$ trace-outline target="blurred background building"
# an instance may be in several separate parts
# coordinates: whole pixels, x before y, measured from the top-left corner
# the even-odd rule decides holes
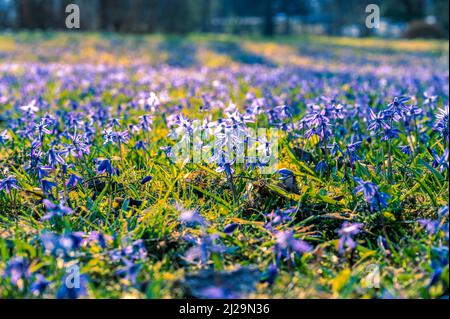
[[[261,34],[266,36],[304,34],[342,35],[356,37],[368,36],[422,38],[448,38],[449,0],[0,0],[0,29],[5,30],[31,29],[36,30],[59,30],[65,28],[66,6],[71,3],[78,4],[81,12],[81,30],[90,31],[107,31],[137,33],[165,33],[182,34],[196,32],[241,34]],[[366,6],[373,3],[380,7],[381,15],[381,26],[377,29],[365,28]]]

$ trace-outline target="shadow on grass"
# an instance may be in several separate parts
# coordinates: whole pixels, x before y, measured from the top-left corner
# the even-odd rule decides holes
[[[250,65],[262,65],[272,67],[276,67],[276,64],[264,57],[260,55],[249,52],[243,49],[238,43],[231,41],[211,41],[208,46],[212,50],[220,54],[229,56],[232,60],[241,64]]]
[[[167,38],[163,41],[162,41],[158,47],[158,50],[162,53],[166,53],[168,57],[165,63],[173,67],[185,68],[189,68],[195,66],[199,64],[197,60],[197,50],[195,45],[192,41],[188,41],[176,38]]]
[[[410,58],[431,58],[439,56],[440,52],[414,52],[408,51],[400,52],[394,48],[378,47],[354,47],[332,44],[303,44],[298,46],[297,52],[301,56],[306,56],[320,60],[339,61],[343,63],[358,64],[367,64],[378,65],[385,59],[391,57],[395,58],[398,63],[404,63],[408,62]]]

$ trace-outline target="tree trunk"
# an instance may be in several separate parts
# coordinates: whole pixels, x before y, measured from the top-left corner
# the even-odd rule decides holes
[[[266,36],[270,37],[274,36],[275,32],[275,28],[273,4],[273,0],[262,0],[264,5],[263,9],[264,11],[263,16],[264,20],[263,33]]]
[[[202,14],[201,15],[201,31],[204,32],[209,32],[210,30],[211,17],[212,1],[212,0],[203,0],[202,4],[202,8],[200,9]]]

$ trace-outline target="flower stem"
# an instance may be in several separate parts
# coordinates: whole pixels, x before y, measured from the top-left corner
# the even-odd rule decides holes
[[[393,175],[392,160],[392,156],[391,151],[392,143],[389,139],[388,144],[388,180],[391,185],[393,181]]]

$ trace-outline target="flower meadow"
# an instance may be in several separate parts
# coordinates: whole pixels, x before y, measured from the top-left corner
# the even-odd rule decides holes
[[[330,38],[287,38],[274,41],[223,36],[197,36],[181,37],[46,33],[19,33],[0,35],[0,298],[441,298],[449,296],[448,233],[449,71],[447,42]]]

